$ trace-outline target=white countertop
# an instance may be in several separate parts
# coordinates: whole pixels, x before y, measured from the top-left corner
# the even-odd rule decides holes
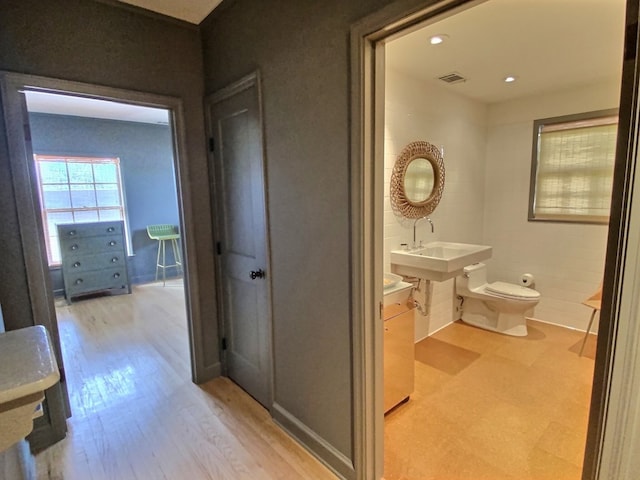
[[[0,333],[0,405],[38,392],[42,392],[55,384],[59,379],[59,372],[48,333],[41,325]]]

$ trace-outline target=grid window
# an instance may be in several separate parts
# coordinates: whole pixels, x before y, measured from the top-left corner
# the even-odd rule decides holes
[[[590,223],[608,223],[609,216],[617,133],[617,111],[603,111],[535,121],[529,213],[529,220],[537,220]]]
[[[34,155],[36,167],[48,259],[50,265],[60,265],[60,254],[57,224],[83,223],[103,221],[125,220],[125,213],[119,162],[119,158],[73,157]]]

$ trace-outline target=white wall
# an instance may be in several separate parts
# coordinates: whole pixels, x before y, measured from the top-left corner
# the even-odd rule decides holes
[[[618,83],[610,82],[597,85],[520,99],[489,106],[486,161],[484,219],[484,242],[493,246],[493,258],[489,272],[489,281],[501,280],[516,283],[523,272],[532,273],[536,279],[535,287],[541,294],[541,300],[535,311],[535,317],[541,320],[581,329],[586,328],[590,310],[580,302],[593,293],[602,280],[607,236],[607,226],[527,221],[533,130],[533,120],[538,119],[618,107]]]
[[[484,185],[487,109],[486,105],[453,94],[445,88],[429,87],[422,82],[388,69],[386,73],[385,148],[384,251],[384,270],[390,271],[390,251],[399,248],[401,243],[411,244],[413,240],[413,222],[397,218],[392,211],[389,196],[390,178],[395,161],[404,146],[413,141],[424,140],[444,149],[445,186],[441,203],[431,216],[436,231],[432,234],[429,225],[425,220],[418,223],[416,238],[425,242],[441,240],[475,243],[481,243],[483,228],[483,210],[480,206],[484,204]],[[453,320],[453,279],[442,283],[432,282],[431,313],[427,318],[419,314],[416,317],[416,339],[423,338]]]
[[[446,174],[444,195],[440,204],[431,217],[435,225],[435,233],[431,233],[428,224],[423,221],[418,224],[416,239],[426,241],[443,240],[493,245],[493,258],[487,262],[489,281],[499,280],[517,283],[522,273],[532,273],[536,278],[536,289],[543,295],[534,315],[540,320],[580,329],[586,328],[590,311],[580,303],[595,291],[603,275],[607,226],[536,222],[527,221],[533,130],[533,121],[537,119],[612,108],[618,105],[618,82],[610,82],[495,104],[487,105],[453,94],[452,89],[429,86],[403,74],[387,69],[386,77],[384,240],[384,269],[390,271],[390,251],[413,240],[413,221],[398,219],[392,211],[389,199],[389,184],[395,159],[406,144],[416,140],[425,140],[443,148]],[[432,282],[430,293],[431,308],[429,316],[416,315],[416,340],[425,337],[458,317],[454,310],[453,279],[442,283]],[[419,301],[427,301],[424,290],[417,295]]]

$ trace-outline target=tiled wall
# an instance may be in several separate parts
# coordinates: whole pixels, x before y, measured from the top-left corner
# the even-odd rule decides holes
[[[483,221],[483,211],[480,207],[484,202],[484,161],[486,142],[487,107],[480,103],[452,94],[444,88],[428,88],[421,82],[393,71],[387,71],[385,80],[386,84],[385,136],[384,271],[390,271],[390,251],[399,248],[401,243],[411,244],[413,240],[413,222],[397,218],[392,211],[389,199],[389,185],[394,162],[404,146],[412,141],[424,140],[444,149],[445,187],[441,202],[431,217],[436,230],[432,234],[429,224],[423,220],[417,224],[416,238],[425,242],[439,240],[478,243],[482,241]],[[418,314],[416,324],[416,339],[422,338],[452,321],[454,315],[453,280],[440,283],[432,283],[431,314],[427,317]]]
[[[485,186],[484,242],[493,246],[493,257],[488,281],[501,280],[516,283],[523,272],[532,273],[536,279],[535,287],[541,294],[541,300],[535,311],[535,318],[580,329],[586,328],[590,312],[581,302],[595,291],[602,279],[608,228],[604,225],[589,225],[527,221],[533,130],[533,120],[617,107],[619,91],[616,81],[493,105],[489,107]]]
[[[607,226],[527,222],[533,120],[594,110],[613,108],[617,105],[618,94],[616,82],[497,104],[487,105],[453,94],[449,88],[431,87],[395,71],[387,70],[386,78],[384,240],[384,269],[390,270],[390,251],[413,241],[413,221],[398,219],[391,210],[389,199],[389,183],[394,162],[403,147],[411,141],[425,140],[443,148],[446,173],[445,188],[441,203],[431,217],[435,226],[435,233],[431,233],[428,224],[422,220],[417,227],[417,239],[425,241],[442,240],[493,245],[493,258],[487,262],[489,281],[499,280],[517,283],[522,273],[532,273],[536,278],[536,288],[543,295],[534,316],[545,321],[577,328],[585,328],[590,311],[579,303],[598,286],[602,276]],[[440,283],[433,282],[430,291],[431,310],[428,316],[416,315],[416,340],[427,336],[456,318],[453,280]],[[418,294],[418,300],[428,301],[423,288]]]

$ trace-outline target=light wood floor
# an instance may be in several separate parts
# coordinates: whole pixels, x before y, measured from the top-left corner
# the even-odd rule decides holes
[[[529,337],[519,338],[497,334],[456,322],[416,345],[416,386],[410,401],[392,411],[385,419],[385,480],[508,480],[580,480],[583,459],[594,363],[595,337],[590,338],[583,357],[578,356],[582,333],[534,321],[529,323]]]
[[[72,411],[67,438],[38,455],[36,459],[39,480],[109,480],[292,479],[327,480],[337,478],[271,421],[268,412],[228,379],[220,378],[200,386],[194,385],[190,380],[189,354],[182,285],[169,281],[164,289],[161,283],[134,287],[133,294],[96,298],[77,302],[70,306],[58,306],[57,310]]]

